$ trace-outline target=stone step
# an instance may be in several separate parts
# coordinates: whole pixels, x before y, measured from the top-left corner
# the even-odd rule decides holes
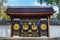
[[[1,40],[50,40],[48,39],[0,39]]]
[[[11,38],[0,38],[0,40],[56,40],[53,38],[46,38],[34,37],[13,37]]]
[[[45,38],[36,38],[38,37],[34,38],[27,38],[29,37],[25,38],[21,37],[23,38],[1,38],[0,40],[53,40],[55,39]]]

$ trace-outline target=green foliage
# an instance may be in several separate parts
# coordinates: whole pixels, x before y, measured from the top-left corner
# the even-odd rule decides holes
[[[60,20],[60,13],[58,14],[57,15],[57,19]]]
[[[52,4],[56,1],[54,0],[38,0],[38,1],[41,5],[43,2],[43,1],[47,3],[48,4]]]
[[[60,20],[60,0],[38,0],[38,1],[41,5],[43,2],[43,1],[47,3],[48,6],[48,4],[55,5],[56,7],[56,4],[59,8],[59,14],[57,14],[57,19]],[[51,18],[54,19],[56,18]]]
[[[0,15],[0,19],[2,16],[2,20],[10,20],[10,16],[6,15],[5,13],[1,13]]]
[[[6,7],[7,8],[3,3],[6,3],[8,1],[6,0],[0,0],[0,20],[10,20],[10,17],[7,15],[6,15],[4,11],[6,11]]]
[[[38,3],[42,4],[42,0],[38,0]]]

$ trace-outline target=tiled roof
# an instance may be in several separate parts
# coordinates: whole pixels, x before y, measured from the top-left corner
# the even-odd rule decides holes
[[[11,6],[9,7],[8,5],[6,12],[12,12],[17,13],[21,12],[19,13],[26,12],[31,12],[29,13],[34,12],[54,12],[53,8],[51,7],[46,7],[34,6]]]
[[[50,20],[50,25],[60,25],[60,20]]]
[[[50,25],[60,25],[60,20],[50,20]],[[2,20],[1,22],[0,20],[0,25],[10,25],[10,20]]]
[[[0,20],[0,25],[10,25],[10,20]]]

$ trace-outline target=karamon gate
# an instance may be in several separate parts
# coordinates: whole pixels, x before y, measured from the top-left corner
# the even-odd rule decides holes
[[[14,6],[9,6],[11,7],[7,7],[6,14],[10,16],[11,20],[11,37],[15,36],[26,37],[40,37],[44,36],[49,37],[50,33],[49,35],[50,30],[49,32],[49,27],[50,23],[49,25],[50,16],[55,13],[55,12],[52,7],[45,7],[31,6],[26,6],[22,7],[24,6],[17,7],[19,6],[12,7]]]

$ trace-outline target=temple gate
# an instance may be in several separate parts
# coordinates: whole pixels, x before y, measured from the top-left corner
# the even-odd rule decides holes
[[[52,7],[45,7],[31,6],[27,6],[23,7],[23,6],[18,7],[14,7],[10,6],[12,7],[8,7],[6,11],[6,14],[10,16],[11,18],[11,37],[15,36],[26,37],[40,37],[44,36],[49,37],[50,33],[49,35],[50,30],[49,32],[49,27],[50,23],[49,25],[50,16],[55,13],[55,12]]]

